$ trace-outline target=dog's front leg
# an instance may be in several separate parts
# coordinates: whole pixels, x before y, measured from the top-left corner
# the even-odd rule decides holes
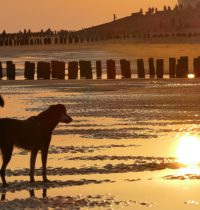
[[[34,176],[35,164],[36,158],[39,150],[38,149],[34,149],[31,151],[30,166],[30,182],[35,182]]]
[[[13,150],[13,145],[9,145],[5,147],[1,147],[1,150],[3,161],[1,169],[1,177],[3,185],[4,188],[5,186],[6,188],[7,184],[5,177],[5,171],[8,164],[10,162]]]
[[[42,147],[41,152],[42,161],[43,175],[43,180],[44,182],[48,182],[50,180],[47,179],[46,170],[47,161],[48,151],[49,145],[47,146]]]

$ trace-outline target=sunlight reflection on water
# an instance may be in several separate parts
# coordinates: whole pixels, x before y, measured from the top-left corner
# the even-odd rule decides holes
[[[185,168],[182,168],[178,170],[178,175],[181,176],[187,175],[191,174],[200,175],[200,170],[199,166],[195,165],[192,165]]]
[[[189,134],[185,134],[187,135],[182,136],[179,141],[176,152],[176,157],[177,155],[178,162],[185,164],[191,167],[196,166],[200,161],[200,141],[198,137],[197,136],[193,136]]]

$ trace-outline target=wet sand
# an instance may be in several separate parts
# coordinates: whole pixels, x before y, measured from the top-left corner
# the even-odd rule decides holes
[[[36,168],[36,184],[29,184],[29,152],[15,148],[12,159],[7,169],[7,179],[10,185],[8,188],[0,188],[2,198],[0,209],[114,209],[146,209],[150,207],[155,210],[163,210],[174,209],[179,210],[198,208],[200,204],[199,191],[200,167],[196,166],[195,170],[191,169],[177,159],[176,151],[181,137],[187,134],[199,137],[200,133],[199,125],[200,119],[200,84],[198,79],[185,79],[143,80],[133,79],[133,80],[71,81],[0,81],[0,93],[5,97],[6,107],[0,110],[1,117],[9,117],[23,119],[36,114],[44,110],[51,104],[62,103],[66,105],[69,113],[74,119],[73,123],[68,125],[60,124],[55,130],[49,152],[48,165],[49,178],[53,182],[45,184],[41,182],[41,162],[39,153]]]

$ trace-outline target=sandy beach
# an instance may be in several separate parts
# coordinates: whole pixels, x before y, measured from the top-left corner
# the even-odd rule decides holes
[[[200,210],[200,36],[200,0],[168,0],[164,1],[130,0],[119,1],[113,0],[44,1],[7,0],[1,2],[0,23],[0,186],[0,210],[155,210]]]
[[[10,117],[20,119],[24,119],[30,116],[38,114],[52,104],[63,103],[67,108],[69,114],[75,119],[71,125],[60,124],[55,130],[49,151],[48,166],[49,179],[53,181],[47,184],[41,183],[41,163],[39,154],[36,166],[36,184],[29,184],[29,152],[15,148],[13,156],[7,171],[8,188],[0,188],[1,196],[0,209],[104,209],[146,209],[150,207],[155,210],[164,210],[173,209],[180,210],[198,208],[200,204],[199,193],[199,187],[200,169],[198,164],[194,166],[186,165],[184,161],[180,161],[177,153],[181,140],[185,136],[189,138],[199,137],[200,108],[199,103],[200,91],[199,80],[194,79],[154,80],[134,80],[100,81],[93,80],[67,81],[0,81],[0,90],[6,102],[6,107],[0,110],[1,117]]]

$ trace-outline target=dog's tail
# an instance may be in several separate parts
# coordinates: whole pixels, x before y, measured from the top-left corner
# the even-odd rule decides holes
[[[0,106],[4,107],[2,106],[4,106],[4,101],[1,95],[0,96]]]

